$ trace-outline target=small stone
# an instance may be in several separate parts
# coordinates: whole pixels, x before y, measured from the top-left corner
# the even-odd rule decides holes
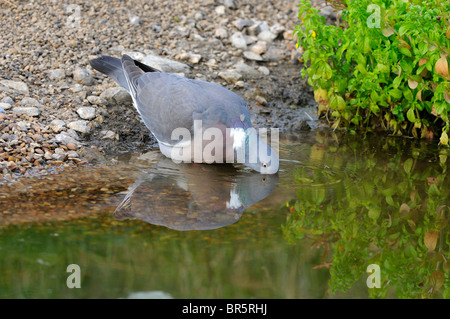
[[[129,18],[130,23],[133,25],[139,25],[140,21],[140,18],[137,16],[133,16]]]
[[[236,6],[233,0],[224,0],[223,3],[224,6],[230,9],[236,9]]]
[[[233,84],[240,80],[242,78],[242,74],[235,70],[226,70],[221,72],[217,75],[226,81]]]
[[[231,36],[230,40],[233,46],[239,49],[246,50],[247,48],[247,44],[245,38],[241,32],[236,32]]]
[[[250,26],[254,24],[255,23],[251,20],[247,19],[238,19],[233,22],[233,25],[240,31],[244,28]]]
[[[16,114],[24,114],[32,117],[39,116],[40,112],[38,108],[36,107],[14,107],[12,111]]]
[[[259,104],[263,105],[267,105],[267,100],[263,97],[258,95],[258,96],[255,97],[255,99]]]
[[[75,151],[68,151],[67,154],[68,158],[78,158],[79,156],[79,154]]]
[[[225,6],[221,5],[219,7],[218,5],[215,9],[215,12],[219,15],[224,15],[225,13]]]
[[[8,96],[5,97],[0,100],[0,103],[3,103],[14,104],[14,102],[12,98]]]
[[[106,130],[108,131],[101,131],[100,134],[102,135],[102,139],[112,139],[116,138],[116,133],[112,132],[114,131]]]
[[[217,28],[215,31],[215,37],[222,39],[224,39],[228,37],[228,33],[226,29],[224,28]]]
[[[164,72],[173,73],[187,73],[190,71],[190,67],[187,65],[183,63],[165,58],[160,57],[156,55],[150,54],[151,55],[146,55],[142,60],[143,63],[153,67]]]
[[[56,119],[52,121],[49,126],[53,131],[53,132],[57,133],[61,131],[64,126],[65,128],[65,122],[61,120]]]
[[[270,61],[278,61],[286,56],[286,51],[283,50],[272,46],[268,50],[264,55],[265,58]]]
[[[74,80],[79,83],[88,86],[94,84],[94,79],[90,70],[81,68],[78,68],[74,71],[73,76]]]
[[[109,88],[103,92],[101,93],[100,98],[104,99],[105,100],[111,104],[116,104],[121,105],[126,104],[130,104],[132,103],[132,99],[130,95],[127,90],[121,87],[112,87],[114,88]]]
[[[243,77],[248,78],[255,78],[259,76],[260,76],[260,74],[257,70],[252,67],[248,65],[243,62],[238,62],[235,66],[235,68]]]
[[[77,145],[73,143],[70,143],[66,144],[66,145],[69,150],[76,151],[77,147]]]
[[[270,74],[270,70],[267,67],[261,66],[258,69],[258,71],[262,73],[263,75],[267,75],[266,76]]]
[[[265,30],[258,34],[258,38],[261,40],[268,42],[266,43],[271,43],[272,41],[276,39],[277,35],[273,33],[269,30]]]
[[[46,73],[47,77],[51,80],[61,80],[65,78],[66,76],[65,71],[62,69],[56,69],[52,70],[48,70]]]
[[[107,105],[107,101],[103,98],[99,96],[90,95],[92,96],[88,96],[87,99],[88,100],[90,104],[95,105]]]
[[[86,134],[87,133],[91,132],[90,131],[89,127],[87,126],[87,122],[83,120],[79,120],[77,121],[69,122],[67,126],[75,131]]]
[[[29,89],[27,84],[23,82],[19,81],[7,80],[1,80],[0,83],[0,85],[18,92],[19,93],[25,94],[29,93]]]
[[[246,51],[243,53],[245,58],[249,60],[259,61],[263,61],[263,59],[260,55],[255,53],[251,51]]]
[[[9,110],[7,109],[11,108],[11,104],[7,103],[0,103],[0,108],[4,110]]]
[[[81,107],[77,109],[77,112],[80,117],[81,118],[85,120],[91,120],[95,118],[96,114],[96,109],[93,107]]]
[[[72,144],[73,145],[79,145],[79,142],[68,134],[69,133],[63,132],[59,133],[61,134],[55,135],[55,140],[66,145]]]
[[[39,107],[40,105],[40,104],[36,99],[28,97],[24,97],[19,103],[19,104],[24,106],[27,105],[31,106],[35,106]]]
[[[256,36],[261,32],[261,28],[259,23],[254,23],[254,24],[250,26],[247,28],[247,32],[249,35]]]
[[[276,36],[276,37],[280,34],[284,32],[286,29],[285,27],[280,24],[279,25],[278,23],[274,25],[269,28],[270,32]]]
[[[183,52],[177,55],[176,54],[176,58],[181,59],[179,60],[187,61],[190,63],[194,64],[198,64],[200,61],[202,57],[200,54],[196,54],[189,52]]]
[[[266,52],[268,48],[267,42],[261,40],[259,41],[251,47],[252,52],[256,53],[256,54],[260,55]]]

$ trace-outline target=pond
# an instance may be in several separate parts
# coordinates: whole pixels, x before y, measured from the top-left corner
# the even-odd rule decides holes
[[[232,165],[177,165],[162,157],[158,151],[121,153],[113,165],[97,165],[74,168],[37,178],[24,178],[12,184],[0,184],[0,298],[210,298],[449,298],[449,204],[448,149],[441,149],[434,143],[381,135],[340,134],[326,130],[317,130],[299,135],[282,135],[280,139],[281,170],[277,176],[263,176]],[[81,288],[68,288],[77,281]]]

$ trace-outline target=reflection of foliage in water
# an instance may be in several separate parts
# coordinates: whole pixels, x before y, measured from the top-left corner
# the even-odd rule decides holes
[[[288,203],[291,212],[283,228],[284,237],[291,243],[306,237],[315,239],[315,245],[327,247],[320,267],[330,267],[330,290],[334,293],[338,290],[346,291],[362,276],[367,277],[366,269],[369,264],[379,264],[381,271],[381,288],[368,289],[371,297],[390,297],[394,287],[398,298],[450,298],[449,253],[450,244],[448,222],[450,213],[448,193],[449,186],[447,150],[443,150],[436,156],[435,163],[424,155],[430,145],[392,139],[367,142],[361,148],[361,141],[341,143],[340,148],[333,145],[317,144],[311,148],[310,159],[331,167],[333,171],[342,173],[341,182],[333,185],[316,183],[324,178],[323,170],[312,170],[305,167],[297,169],[296,181],[304,186],[298,188],[296,201]],[[404,149],[412,149],[408,156]],[[330,246],[334,254],[327,254]]]

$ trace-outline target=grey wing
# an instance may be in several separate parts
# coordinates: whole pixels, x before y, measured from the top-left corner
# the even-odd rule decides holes
[[[176,144],[179,140],[172,140],[172,132],[178,128],[185,128],[189,130],[191,135],[194,133],[193,128],[195,119],[201,119],[203,127],[207,127],[218,122],[227,122],[230,114],[224,106],[224,97],[208,90],[192,80],[168,73],[145,73],[136,80],[136,90],[135,101],[138,110],[146,125],[160,142],[170,145]]]
[[[222,101],[223,106],[232,117],[238,116],[240,118],[243,114],[245,117],[244,123],[251,127],[250,115],[248,107],[246,103],[240,96],[218,84],[210,82],[199,80],[192,80],[193,82],[201,87]]]

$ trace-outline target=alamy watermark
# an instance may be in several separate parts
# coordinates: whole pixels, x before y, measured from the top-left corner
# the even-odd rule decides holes
[[[66,281],[66,283],[67,287],[71,289],[74,288],[81,288],[81,270],[79,265],[75,264],[71,264],[67,266],[66,271],[66,272],[71,273],[68,277]]]
[[[370,288],[381,288],[381,270],[379,265],[377,264],[369,264],[366,270],[369,275],[366,281],[367,287]]]
[[[183,162],[206,163],[238,163],[249,164],[261,162],[269,166],[275,162],[278,158],[279,150],[279,128],[270,128],[270,134],[271,148],[266,142],[268,138],[268,130],[265,128],[256,129],[252,127],[248,128],[226,128],[210,127],[203,129],[202,120],[195,120],[193,127],[193,137],[189,129],[181,127],[174,130],[171,135],[172,141],[178,141],[176,145],[170,151],[170,157],[177,163]]]

